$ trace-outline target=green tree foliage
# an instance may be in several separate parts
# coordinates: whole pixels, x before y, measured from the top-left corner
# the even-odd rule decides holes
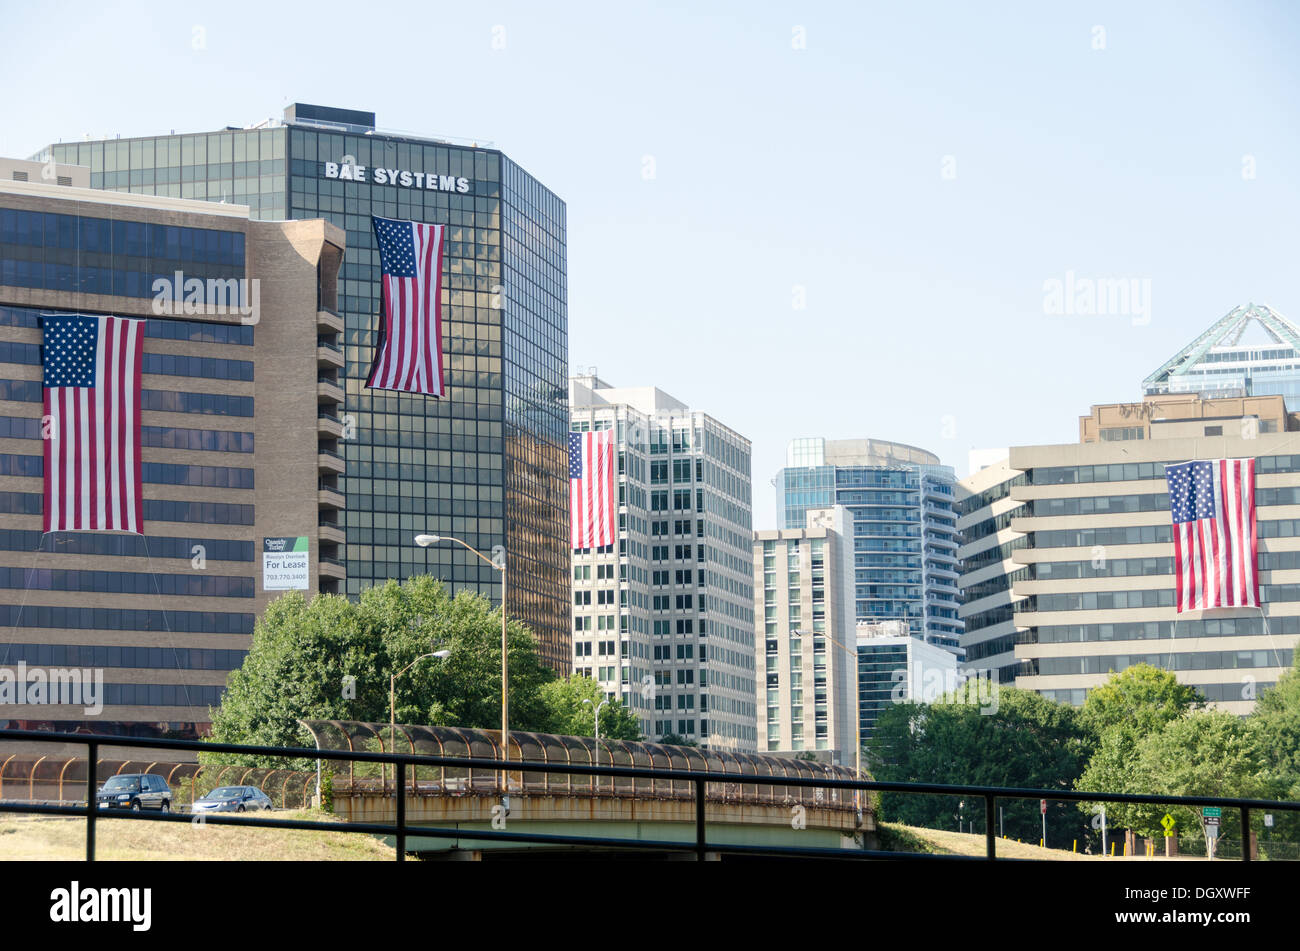
[[[423,654],[447,649],[448,658],[422,658],[396,682],[396,721],[499,729],[501,710],[501,616],[484,597],[466,591],[451,597],[440,582],[424,576],[368,589],[356,604],[340,596],[318,595],[308,602],[297,591],[273,600],[255,626],[252,647],[241,668],[231,673],[221,707],[211,712],[213,741],[267,745],[312,746],[311,738],[298,726],[298,719],[335,719],[388,722],[390,677]],[[555,717],[541,689],[556,677],[540,660],[534,638],[521,622],[508,623],[510,728],[537,731],[547,730]],[[204,755],[208,761],[262,763],[258,758]],[[314,760],[293,764],[301,768],[314,767]]]
[[[592,736],[594,728],[594,709],[606,699],[605,693],[596,681],[578,674],[543,684],[541,691],[542,700],[550,714],[544,732],[575,736]],[[634,713],[618,700],[610,700],[600,711],[600,737],[636,741],[641,739],[638,720]]]
[[[1107,683],[1090,691],[1081,710],[1081,722],[1095,735],[1096,749],[1076,785],[1079,790],[1104,792],[1147,793],[1153,791],[1136,769],[1139,746],[1146,738],[1163,730],[1165,726],[1204,706],[1203,700],[1193,687],[1178,683],[1174,674],[1146,664],[1138,664],[1111,676]],[[1106,803],[1106,815],[1108,826],[1131,828],[1145,835],[1163,831],[1159,821],[1166,811],[1163,807]],[[1090,815],[1095,814],[1096,804],[1086,802],[1077,808]]]
[[[697,748],[699,743],[686,737],[670,733],[662,736],[657,742],[666,745],[680,746]]]
[[[1262,745],[1260,732],[1243,718],[1221,711],[1195,712],[1167,723],[1160,731],[1149,735],[1139,743],[1133,774],[1134,781],[1146,791],[1157,794],[1260,798],[1269,798],[1275,793],[1267,774],[1268,758]],[[1180,833],[1200,834],[1199,810],[1185,807],[1159,808],[1160,816],[1167,810],[1175,817]],[[1240,816],[1236,810],[1224,809],[1220,836],[1240,837]],[[1145,834],[1156,834],[1160,828],[1157,822],[1135,829]]]
[[[1046,699],[1032,692],[1001,686],[996,711],[981,713],[981,706],[954,702],[948,696],[933,704],[899,703],[883,710],[864,749],[870,770],[878,780],[1020,787],[1039,789],[1068,789],[1083,770],[1092,749],[1092,736],[1075,708]],[[882,815],[891,821],[937,828],[956,828],[959,816],[983,828],[984,800],[967,800],[963,811],[958,808],[962,797],[885,793],[881,802]],[[1041,836],[1041,817],[1037,800],[1000,800],[1007,836],[1035,841]],[[1049,842],[1081,838],[1086,822],[1066,803],[1048,803]]]
[[[1194,687],[1178,683],[1174,674],[1147,664],[1138,664],[1110,677],[1106,684],[1089,691],[1081,712],[1083,723],[1099,736],[1108,731],[1119,730],[1139,739],[1162,729],[1164,725],[1204,706],[1204,702]]]

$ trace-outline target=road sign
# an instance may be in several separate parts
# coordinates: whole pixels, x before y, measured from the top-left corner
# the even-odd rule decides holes
[[[1202,810],[1203,817],[1219,817],[1222,815],[1222,811],[1221,807],[1204,807]]]
[[[1207,824],[1205,832],[1208,838],[1217,838],[1219,833],[1219,827],[1216,821],[1215,823]]]
[[[1047,808],[1047,799],[1040,799],[1040,813],[1045,815]]]
[[[1218,827],[1220,824],[1220,817],[1214,816],[1207,817],[1204,817],[1203,822],[1208,827]]]
[[[1172,815],[1167,813],[1161,820],[1161,823],[1165,830],[1165,836],[1170,837],[1175,835],[1174,829],[1175,825],[1175,821]]]
[[[1272,814],[1264,814],[1264,825],[1267,827],[1272,827],[1274,823]]]

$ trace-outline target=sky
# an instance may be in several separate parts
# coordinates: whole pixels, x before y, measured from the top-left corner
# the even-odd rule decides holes
[[[619,386],[656,385],[753,440],[754,528],[775,527],[773,479],[794,437],[881,438],[928,448],[963,476],[969,449],[1077,441],[1078,419],[1094,403],[1139,399],[1143,378],[1236,304],[1264,303],[1300,322],[1300,280],[1293,229],[1300,218],[1297,57],[1300,5],[1284,3],[562,3],[74,4],[57,8],[0,0],[0,77],[12,91],[0,129],[0,155],[28,157],[53,141],[210,130],[278,116],[293,101],[375,111],[380,129],[492,143],[567,202],[570,363]],[[1103,281],[1122,282],[1129,299],[1101,314],[1086,296]]]

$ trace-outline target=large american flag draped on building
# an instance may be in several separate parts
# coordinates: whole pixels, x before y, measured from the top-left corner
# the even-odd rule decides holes
[[[43,315],[44,346],[43,353],[44,531],[112,531],[143,533],[140,420],[140,406],[144,321],[109,316]]]
[[[1255,498],[1255,459],[1222,459],[1165,466],[1172,519],[1177,613],[1219,607],[1255,607],[1259,605]]]
[[[613,544],[615,537],[614,455],[613,429],[601,431],[569,434],[570,511],[571,515],[571,544],[574,549],[593,548]]]
[[[441,285],[444,226],[371,216],[380,256],[382,309],[379,341],[367,384],[371,388],[404,391],[439,397],[444,394],[441,318]]]

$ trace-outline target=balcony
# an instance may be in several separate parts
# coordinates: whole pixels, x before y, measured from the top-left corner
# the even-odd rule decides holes
[[[321,474],[343,475],[347,466],[342,456],[336,452],[319,448],[318,453],[318,469]]]
[[[336,488],[322,485],[318,489],[318,500],[320,508],[329,509],[342,509],[346,507],[346,498],[344,494]]]
[[[345,563],[340,560],[332,558],[320,557],[318,563],[320,576],[324,578],[333,578],[339,580],[346,580],[346,570]]]
[[[318,340],[317,351],[317,359],[318,367],[342,370],[345,365],[344,353],[341,348],[333,344]]]
[[[338,333],[342,333],[345,328],[344,318],[339,314],[331,310],[322,308],[317,313],[317,326],[318,330]]]
[[[329,413],[323,412],[318,412],[318,433],[333,438],[341,438],[343,433],[343,426],[341,420],[337,417]]]
[[[318,376],[318,402],[329,403],[342,403],[345,397],[343,389],[336,380],[323,376]]]
[[[323,512],[318,524],[318,538],[323,542],[328,543],[343,544],[346,540],[346,534],[338,522],[330,518],[326,518]],[[328,513],[333,515],[333,509]]]

